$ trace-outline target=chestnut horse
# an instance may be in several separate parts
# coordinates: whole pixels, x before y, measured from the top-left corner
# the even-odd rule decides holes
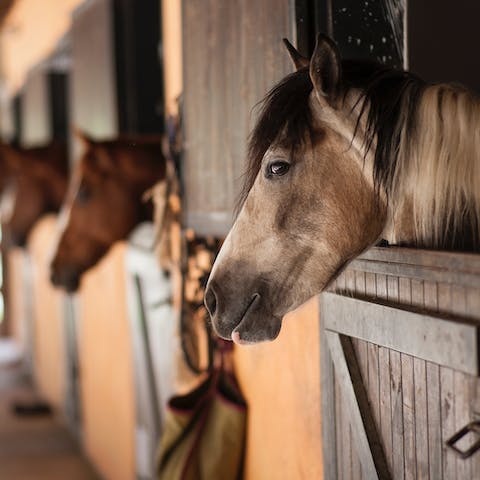
[[[71,292],[78,289],[81,275],[101,259],[115,242],[126,238],[136,225],[144,221],[153,219],[152,204],[143,200],[144,193],[160,180],[165,179],[166,161],[162,151],[162,142],[159,137],[149,138],[136,137],[105,141],[96,141],[81,133],[81,138],[84,144],[84,152],[77,164],[72,175],[66,200],[59,219],[60,232],[51,266],[51,280],[54,285],[60,286]]]
[[[283,316],[326,288],[347,263],[381,239],[390,243],[429,248],[480,251],[480,101],[473,93],[459,86],[447,84],[427,84],[408,72],[396,70],[374,63],[342,60],[336,44],[326,36],[320,35],[310,62],[286,43],[298,70],[285,78],[268,94],[250,140],[249,166],[241,210],[217,258],[208,283],[205,299],[215,330],[220,336],[242,344],[275,339],[279,333]]]
[[[46,146],[35,148],[22,148],[2,144],[0,149],[6,177],[2,182],[2,224],[10,241],[15,245],[23,247],[26,242],[34,224],[45,214],[58,212],[65,196],[68,183],[68,158],[66,145],[58,142],[53,142]]]

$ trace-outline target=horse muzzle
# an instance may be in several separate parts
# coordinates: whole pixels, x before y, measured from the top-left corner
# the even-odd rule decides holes
[[[77,291],[79,287],[80,283],[80,275],[72,270],[68,269],[59,270],[59,269],[52,268],[51,271],[50,280],[53,285],[57,287],[62,288],[69,293],[73,293]]]
[[[204,303],[211,317],[214,330],[221,338],[232,341],[241,345],[245,345],[274,340],[279,334],[281,327],[282,319],[268,312],[263,301],[261,294],[257,292],[250,296],[247,301],[241,299],[236,295],[226,295],[222,288],[212,279],[206,287]]]

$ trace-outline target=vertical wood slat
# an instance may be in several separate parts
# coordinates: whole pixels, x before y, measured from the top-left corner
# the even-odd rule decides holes
[[[339,419],[337,416],[339,400],[336,397],[336,386],[333,365],[323,324],[321,322],[320,329],[320,370],[321,376],[320,380],[322,411],[322,434],[323,462],[324,480],[335,480],[338,478],[337,462],[337,454],[342,451],[340,446],[338,445],[337,426]]]
[[[416,460],[416,465],[417,479],[428,478],[429,471],[428,458],[428,420],[427,397],[426,370],[426,361],[414,357],[413,363],[414,371],[414,376],[413,380],[414,384],[415,418]],[[412,295],[411,302],[413,306],[420,308],[424,308],[424,282],[414,279],[411,281]]]
[[[404,433],[403,422],[403,391],[401,369],[401,354],[391,349],[389,353],[390,359],[390,394],[392,427],[392,470],[393,478],[404,479],[404,450],[403,437]],[[387,297],[390,304],[397,304],[399,301],[399,280],[397,277],[387,276]]]
[[[404,478],[408,480],[416,478],[416,458],[415,453],[416,449],[415,440],[415,405],[413,379],[413,358],[405,354],[400,354],[401,362],[402,389],[403,401],[403,409],[404,451]],[[399,302],[405,305],[411,304],[412,291],[411,280],[407,278],[399,278]]]
[[[388,348],[381,347],[377,347],[378,353],[378,365],[379,383],[378,388],[379,402],[378,423],[388,465],[391,471],[393,466],[392,435],[391,397],[390,384],[390,356]],[[376,274],[376,297],[381,300],[386,301],[388,297],[387,286],[387,276],[382,274]]]
[[[364,385],[366,384],[368,373],[367,346],[366,342],[360,341],[355,342],[352,338],[352,341],[357,358],[358,364]],[[364,297],[365,295],[365,272],[357,271],[355,273],[355,292],[357,296]],[[361,467],[361,463],[356,449],[352,449],[352,471],[355,477],[359,480],[363,480],[363,473]]]
[[[468,376],[460,372],[454,372],[454,405],[455,431],[457,431],[471,421],[469,404],[470,392],[470,382]],[[451,298],[452,302],[450,310],[464,317],[466,312],[466,295],[464,286],[453,285],[451,289]],[[471,478],[471,459],[462,459],[457,457],[456,462],[456,473],[458,479],[467,478]]]
[[[455,427],[454,404],[454,371],[448,368],[440,367],[440,402],[441,424],[443,478],[448,479],[456,479],[456,456],[452,451],[446,447],[446,441],[456,432]],[[438,308],[440,312],[447,312],[451,307],[451,286],[444,284],[438,284]]]
[[[466,289],[465,293],[466,297],[466,311],[471,316],[480,314],[480,290],[471,287]],[[480,420],[480,380],[477,378],[472,378],[471,393],[472,394],[471,409],[473,419]],[[471,464],[473,478],[476,476],[480,477],[480,454],[477,454],[472,457]]]
[[[442,479],[442,445],[441,422],[440,391],[440,367],[427,361],[426,370],[426,379],[428,391],[427,398],[428,426],[429,452],[429,472],[430,478]],[[438,312],[438,288],[436,283],[432,282],[424,282],[424,302],[425,308],[429,311]]]
[[[351,340],[331,331],[326,331],[326,336],[335,368],[336,378],[339,382],[341,393],[347,403],[344,412],[349,418],[354,436],[353,442],[358,450],[359,457],[361,461],[365,478],[372,479],[391,479],[388,469],[380,439],[372,417],[372,413],[356,359]]]
[[[340,390],[338,382],[335,380],[335,392],[334,396],[335,400],[335,404],[336,432],[335,430],[336,435],[335,439],[336,443],[336,464],[335,468],[337,477],[334,478],[345,480],[344,467],[345,461],[344,457],[345,453],[345,440],[343,435],[345,430],[343,425],[345,421],[343,413],[344,413],[342,396]],[[326,440],[324,437],[324,444]]]

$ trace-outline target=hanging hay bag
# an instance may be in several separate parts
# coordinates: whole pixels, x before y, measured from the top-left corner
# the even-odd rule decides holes
[[[169,401],[164,430],[159,451],[158,480],[238,480],[242,478],[246,431],[246,405],[233,375],[222,370],[215,370],[201,385],[187,395],[174,397]]]

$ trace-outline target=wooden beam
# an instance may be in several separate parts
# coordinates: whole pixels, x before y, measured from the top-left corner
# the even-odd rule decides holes
[[[363,470],[363,477],[372,480],[380,479],[384,480],[391,479],[382,446],[371,411],[354,350],[350,339],[330,331],[325,332],[336,374],[336,379],[339,383],[342,394],[350,408],[345,414],[350,418],[354,443],[358,450],[358,454]]]
[[[325,328],[332,331],[391,349],[472,375],[479,376],[478,342],[480,326],[460,319],[449,319],[436,317],[357,299],[342,296],[330,293],[323,293],[321,299],[321,317],[325,323]]]
[[[324,325],[320,316],[320,366],[321,380],[320,384],[321,388],[321,404],[322,418],[321,416],[322,432],[323,468],[324,480],[337,480],[338,476],[337,471],[336,430],[335,401],[334,367],[330,353]]]

